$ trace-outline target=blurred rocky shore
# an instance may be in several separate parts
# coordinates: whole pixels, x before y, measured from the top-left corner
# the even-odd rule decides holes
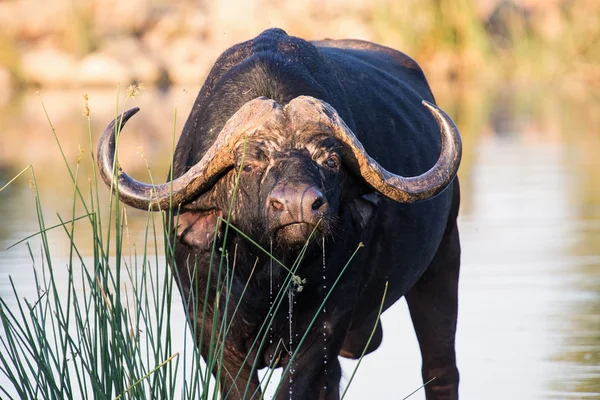
[[[232,44],[252,37],[265,28],[279,26],[294,35],[312,39],[349,37],[376,41],[405,50],[419,61],[429,73],[452,77],[467,66],[476,71],[485,62],[480,53],[490,51],[489,46],[478,44],[482,36],[491,37],[495,47],[502,49],[504,40],[510,41],[516,31],[510,24],[512,19],[519,29],[535,29],[548,38],[560,36],[564,24],[561,15],[563,2],[559,0],[526,0],[514,2],[495,0],[467,0],[456,6],[433,0],[398,2],[386,0],[310,0],[306,1],[240,0],[199,1],[135,0],[56,0],[41,2],[34,0],[0,1],[0,92],[5,98],[17,87],[78,87],[127,85],[133,81],[164,86],[174,84],[200,82],[221,52]],[[506,10],[505,14],[498,14],[498,10]],[[455,35],[449,45],[449,35]]]

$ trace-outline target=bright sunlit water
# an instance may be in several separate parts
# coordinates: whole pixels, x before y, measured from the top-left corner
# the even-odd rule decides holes
[[[463,399],[600,399],[600,129],[600,107],[589,99],[528,88],[519,90],[451,90],[438,95],[438,101],[455,119],[463,135],[464,157],[460,173],[463,201],[459,219],[463,249],[457,351]],[[58,223],[57,213],[69,220],[74,191],[36,95],[26,94],[0,109],[0,188],[28,164],[33,164],[48,226]],[[421,385],[419,350],[404,300],[383,314],[384,341],[380,349],[364,359],[346,399],[402,399]],[[157,181],[165,180],[172,141],[174,105],[178,105],[176,132],[180,130],[198,88],[176,89],[167,94],[149,91],[140,96],[142,111],[128,126],[120,155],[125,170],[133,170],[135,178],[148,180],[144,159],[135,153],[140,144]],[[35,298],[30,255],[25,243],[6,251],[10,245],[38,231],[33,192],[29,185],[29,172],[0,193],[0,296],[15,304],[8,278],[10,274],[23,297]],[[83,105],[78,91],[42,94],[70,164],[74,164],[79,143],[89,151],[86,120],[79,115]],[[114,113],[114,93],[90,93],[95,138]],[[50,236],[57,268],[66,263],[69,243],[64,232],[57,230]],[[130,243],[143,244],[144,213],[129,212]],[[171,323],[183,344],[184,320],[180,311]],[[37,263],[41,262],[39,238],[28,240]],[[344,385],[357,362],[343,360]],[[88,158],[79,178],[84,184],[90,175]],[[425,398],[420,391],[411,398]],[[82,239],[82,252],[89,251]],[[77,232],[84,238],[86,227]],[[0,386],[7,382],[0,376]]]

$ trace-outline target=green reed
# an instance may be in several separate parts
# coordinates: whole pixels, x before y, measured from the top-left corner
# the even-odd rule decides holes
[[[184,308],[203,318],[188,318],[189,329],[182,332],[172,328],[171,322],[173,307],[181,307],[179,297],[173,286],[183,277],[171,271],[177,241],[172,239],[174,221],[164,213],[147,213],[142,248],[131,247],[127,211],[116,197],[97,180],[96,161],[93,150],[87,157],[81,149],[73,168],[69,164],[50,118],[46,115],[72,185],[71,211],[68,216],[57,215],[60,223],[49,226],[44,216],[41,193],[37,190],[36,176],[33,166],[28,166],[2,188],[30,172],[39,231],[14,244],[27,247],[31,260],[37,296],[32,299],[20,297],[17,283],[10,279],[14,299],[0,298],[0,372],[13,386],[0,388],[0,397],[8,399],[180,399],[219,399],[217,382],[221,373],[232,373],[237,378],[239,371],[222,371],[225,341],[240,304],[229,304],[235,269],[235,254],[229,254],[225,246],[230,230],[242,236],[272,259],[275,266],[288,271],[283,284],[275,296],[271,311],[261,326],[249,352],[262,349],[267,342],[270,327],[290,290],[299,290],[304,281],[297,273],[312,236],[304,246],[296,261],[289,268],[232,224],[229,217],[235,201],[233,196],[228,217],[218,221],[224,228],[222,252],[213,242],[210,270],[215,271],[217,294],[212,299],[205,287],[196,287],[187,298],[183,298]],[[62,230],[69,244],[66,272],[55,263],[52,244],[47,234],[54,230]],[[93,173],[86,188],[80,184],[80,165],[87,158]],[[206,334],[210,344],[207,357],[203,360],[195,344],[196,336],[201,342]],[[117,100],[116,115],[123,112],[128,100],[139,93],[139,86],[130,87],[123,105]],[[312,326],[350,262],[351,257],[327,294],[310,325]],[[30,241],[33,237],[41,240],[41,260],[35,257]],[[86,98],[89,145],[92,150],[96,141],[92,134],[89,109]],[[209,325],[205,319],[208,304],[216,311]],[[183,340],[183,351],[177,352],[173,344],[176,337]],[[91,254],[83,253],[81,241],[92,244]],[[272,370],[265,375],[261,384],[266,386],[272,378]],[[244,398],[258,398],[246,388]],[[238,301],[243,301],[251,274]],[[273,368],[283,349],[273,357]],[[174,124],[172,147],[174,151],[176,126]],[[298,349],[306,337],[306,331],[298,343]],[[117,156],[112,174],[117,175]],[[155,183],[147,165],[150,181]],[[102,207],[108,197],[107,211]],[[199,272],[192,268],[192,278]],[[120,133],[116,131],[117,148]],[[238,173],[234,194],[239,183]],[[297,348],[290,358],[296,358]],[[204,309],[197,309],[199,302]]]

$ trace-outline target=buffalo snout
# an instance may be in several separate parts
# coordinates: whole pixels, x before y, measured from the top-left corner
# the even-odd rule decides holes
[[[282,234],[292,241],[307,239],[312,230],[329,210],[329,205],[324,195],[320,189],[310,184],[298,183],[290,184],[278,185],[271,192],[267,200],[267,215],[272,232],[276,232],[280,230],[286,230]]]

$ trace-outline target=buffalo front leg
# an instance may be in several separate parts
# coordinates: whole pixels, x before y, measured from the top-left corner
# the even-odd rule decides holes
[[[342,372],[338,357],[344,338],[339,332],[347,332],[350,318],[345,314],[332,309],[327,311],[336,316],[335,320],[324,318],[317,319],[315,328],[311,331],[295,357],[286,363],[287,371],[282,378],[281,385],[276,395],[276,400],[339,400],[340,392],[339,388]]]
[[[261,395],[260,385],[256,369],[252,367],[255,356],[254,354],[246,360],[246,354],[238,349],[233,342],[227,339],[224,342],[219,330],[212,331],[212,316],[203,320],[198,318],[204,325],[204,334],[197,332],[197,342],[201,342],[201,349],[202,357],[212,371],[212,375],[218,383],[218,388],[222,399],[233,400],[260,399]]]
[[[426,400],[458,399],[459,372],[456,365],[455,346],[455,337],[457,321],[458,291],[458,284],[460,264],[460,247],[458,230],[454,219],[447,228],[441,244],[432,262],[425,273],[406,296],[411,316],[422,354],[422,375],[425,385]]]
[[[301,357],[292,362],[293,372],[288,371],[282,378],[282,387],[278,390],[276,400],[339,400],[340,396],[339,388],[342,371],[336,352],[327,352],[327,357],[325,357],[325,352],[317,351],[311,352],[313,357]]]
[[[220,385],[220,393],[222,399],[234,400],[255,399],[260,399],[262,395],[258,378],[256,371],[252,372],[252,369],[250,365],[241,366],[236,362],[233,363],[225,361],[222,365],[213,369],[213,374],[218,377]]]

